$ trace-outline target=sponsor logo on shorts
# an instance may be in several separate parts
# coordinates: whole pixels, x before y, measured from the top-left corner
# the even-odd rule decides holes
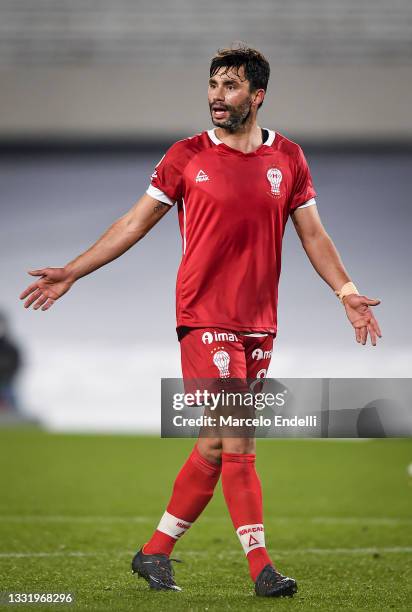
[[[255,360],[267,359],[271,358],[272,354],[272,350],[266,351],[261,350],[263,349],[257,348],[252,352],[252,358]]]
[[[266,378],[267,374],[267,370],[264,368],[263,368],[257,372],[256,377],[257,379],[261,379]]]
[[[233,341],[238,341],[238,337],[234,333],[228,332],[222,332],[214,331],[213,333],[207,331],[202,334],[202,340],[203,344],[210,344],[214,342]]]

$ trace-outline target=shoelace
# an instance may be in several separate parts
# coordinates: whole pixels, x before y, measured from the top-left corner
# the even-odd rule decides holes
[[[172,558],[167,559],[157,560],[152,562],[155,569],[156,578],[157,576],[163,580],[167,579],[166,580],[174,583],[173,577],[174,575],[174,570],[171,564],[172,561],[182,563],[182,561],[178,559]]]
[[[266,586],[271,586],[272,584],[271,580],[274,576],[276,579],[276,581],[280,581],[284,579],[285,577],[279,572],[274,568],[272,573],[271,571],[267,578],[266,575],[263,579],[263,584]]]

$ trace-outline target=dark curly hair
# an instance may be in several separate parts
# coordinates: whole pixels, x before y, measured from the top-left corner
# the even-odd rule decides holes
[[[270,67],[268,62],[261,52],[255,49],[241,43],[238,47],[219,49],[216,55],[212,58],[210,66],[210,77],[213,77],[223,66],[227,71],[231,69],[237,73],[243,65],[245,77],[250,82],[250,88],[251,92],[261,89],[267,90],[270,73]]]

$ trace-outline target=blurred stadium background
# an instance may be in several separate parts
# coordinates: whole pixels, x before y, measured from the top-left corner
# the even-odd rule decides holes
[[[410,182],[412,155],[412,4],[406,0],[312,0],[239,2],[210,0],[207,4],[180,0],[173,3],[124,0],[0,0],[0,221],[0,307],[9,317],[13,335],[23,352],[24,365],[18,381],[20,407],[52,430],[157,432],[160,409],[160,377],[180,376],[179,351],[174,328],[174,284],[181,248],[175,209],[170,212],[144,241],[119,260],[82,281],[47,314],[24,310],[17,297],[28,283],[27,269],[62,265],[89,246],[113,220],[131,206],[146,189],[152,169],[171,141],[210,128],[206,94],[209,60],[217,48],[241,40],[260,49],[270,60],[272,71],[267,98],[259,116],[261,125],[279,131],[303,145],[313,173],[320,213],[360,291],[383,300],[377,311],[384,337],[378,348],[357,346],[336,298],[315,275],[291,227],[286,231],[280,296],[279,331],[269,376],[277,377],[410,377],[411,331],[409,323],[411,240]]]

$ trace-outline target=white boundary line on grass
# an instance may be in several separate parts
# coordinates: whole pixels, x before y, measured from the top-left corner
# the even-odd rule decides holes
[[[337,555],[359,555],[382,554],[412,554],[412,547],[390,547],[374,548],[366,547],[364,548],[308,548],[283,550],[269,549],[270,553],[280,556],[292,556],[295,554]],[[56,557],[77,557],[114,556],[113,552],[109,551],[93,552],[71,551],[59,551],[57,552],[0,552],[0,558],[23,558]],[[182,551],[184,555],[197,556],[209,555],[210,552],[202,550],[196,551],[191,550],[187,551]],[[235,556],[239,556],[239,551],[226,551],[218,554],[219,557]],[[125,551],[120,553],[115,553],[116,556],[123,556],[135,554],[129,551]]]
[[[124,517],[118,516],[104,516],[82,515],[77,516],[67,515],[0,515],[0,522],[31,523],[41,522],[60,523],[126,523],[150,523],[154,521],[153,517],[139,516]],[[265,524],[280,523],[290,523],[297,522],[319,524],[346,524],[385,525],[389,526],[394,525],[412,525],[412,518],[402,517],[330,517],[326,516],[304,517],[266,517]],[[226,517],[201,517],[199,521],[208,522],[230,521],[228,516]]]
[[[112,523],[123,522],[127,523],[131,522],[146,523],[154,520],[153,518],[141,516],[124,517],[108,516],[80,516],[58,515],[4,515],[0,516],[0,522],[33,523],[39,522],[62,523],[68,522],[79,523]]]
[[[89,552],[91,553],[77,551],[67,552],[62,551],[60,552],[31,552],[27,553],[11,552],[7,553],[3,552],[0,552],[0,558],[28,558],[51,557],[92,557],[110,553],[105,553]]]
[[[338,548],[320,548],[312,547],[310,548],[292,548],[284,550],[280,550],[272,548],[268,549],[268,552],[274,556],[290,556],[294,554],[305,554],[328,555],[360,555],[365,554],[367,555],[391,553],[393,554],[400,553],[412,554],[412,547],[374,547]],[[184,551],[183,554],[193,555],[195,556],[199,554],[209,555],[210,551]],[[218,556],[222,558],[226,556],[239,555],[235,550],[219,553]]]

